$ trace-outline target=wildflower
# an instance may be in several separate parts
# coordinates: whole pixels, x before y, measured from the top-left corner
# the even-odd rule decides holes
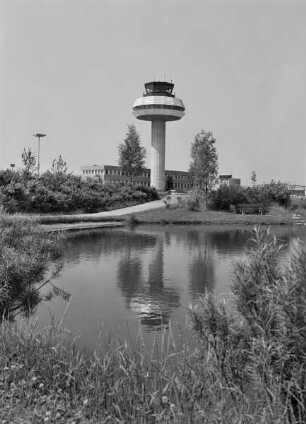
[[[168,403],[168,397],[166,396],[162,396],[162,403]]]
[[[83,406],[86,407],[88,405],[89,401],[86,397],[83,402]]]
[[[43,389],[44,387],[44,383],[40,383],[39,385],[39,389]]]
[[[37,377],[33,376],[35,377],[32,377],[32,381],[34,384],[37,380]]]

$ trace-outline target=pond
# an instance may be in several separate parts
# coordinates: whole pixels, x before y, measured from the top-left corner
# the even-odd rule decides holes
[[[134,229],[123,228],[82,231],[68,235],[64,257],[64,266],[60,276],[55,283],[59,287],[69,292],[73,297],[67,309],[67,302],[58,297],[39,306],[37,313],[39,327],[49,326],[52,320],[59,322],[63,317],[65,327],[74,334],[79,333],[79,344],[86,349],[92,350],[96,343],[99,331],[103,328],[108,332],[118,334],[120,338],[133,337],[140,331],[144,338],[151,341],[161,330],[170,326],[175,338],[188,333],[186,321],[187,309],[193,303],[207,290],[214,290],[218,295],[228,297],[233,274],[233,263],[246,255],[252,228],[213,226],[152,226],[139,226]],[[272,232],[287,245],[283,252],[283,259],[287,258],[297,237],[305,238],[305,229],[290,227],[273,227]]]

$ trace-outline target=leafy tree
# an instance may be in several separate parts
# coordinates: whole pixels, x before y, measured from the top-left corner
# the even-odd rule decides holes
[[[257,177],[256,172],[254,171],[252,171],[251,177],[251,181],[252,181],[254,186],[256,185]]]
[[[206,202],[207,204],[208,195],[211,191],[216,181],[218,173],[218,157],[215,145],[216,140],[211,132],[201,130],[201,132],[197,134],[191,147],[191,159],[192,159],[189,170],[193,183],[194,190],[205,193]]]
[[[36,158],[31,149],[29,147],[26,151],[25,147],[24,150],[22,154],[22,161],[24,173],[28,176],[30,176],[34,173],[37,168],[36,164],[37,166]]]
[[[61,155],[57,158],[59,159],[54,159],[52,162],[51,173],[59,175],[57,174],[66,175],[67,173],[67,165],[66,161],[64,161]]]
[[[212,191],[212,209],[220,210],[229,211],[232,204],[236,206],[239,203],[246,203],[246,195],[244,189],[238,186],[228,186],[225,184],[221,184],[217,190]]]
[[[0,187],[3,186],[4,186],[10,183],[13,178],[18,177],[18,174],[9,169],[6,170],[4,170],[0,171]]]
[[[140,171],[144,166],[146,156],[146,152],[145,148],[140,146],[140,137],[136,130],[135,125],[128,125],[128,131],[124,140],[119,146],[119,165],[124,173],[129,176],[131,182],[133,181],[134,177],[138,175]]]
[[[166,175],[165,182],[165,191],[169,191],[169,190],[173,189],[173,179],[171,175]]]

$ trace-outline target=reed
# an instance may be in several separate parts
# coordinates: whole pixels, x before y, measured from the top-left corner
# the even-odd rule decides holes
[[[120,340],[116,337],[103,337],[103,346],[102,353],[98,347],[102,342],[97,343],[97,349],[89,356],[78,350],[76,341],[60,326],[47,328],[43,333],[38,333],[35,327],[25,323],[22,327],[3,321],[0,328],[0,361],[1,379],[0,416],[1,422],[36,423],[46,422],[69,423],[129,423],[230,423],[287,423],[279,388],[271,386],[273,401],[265,404],[252,403],[246,395],[231,396],[238,388],[226,386],[217,365],[198,348],[190,347],[186,342],[179,350],[170,336],[164,337],[161,344],[157,343],[148,351],[141,342],[135,344],[127,340]]]

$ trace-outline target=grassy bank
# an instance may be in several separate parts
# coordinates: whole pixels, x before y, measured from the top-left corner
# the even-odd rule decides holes
[[[269,213],[264,215],[254,215],[248,214],[244,215],[226,212],[214,211],[199,211],[201,212],[190,211],[184,208],[177,206],[172,206],[170,209],[164,208],[135,213],[133,215],[134,223],[177,224],[208,224],[251,225],[292,225],[293,221],[291,213],[282,207],[271,207]]]
[[[280,422],[283,412],[281,402],[274,411],[265,410],[260,404],[251,406],[247,398],[240,397],[239,402],[235,403],[230,395],[232,390],[224,387],[222,382],[218,377],[218,373],[199,349],[190,349],[187,345],[178,351],[171,339],[165,340],[162,346],[156,346],[148,353],[140,342],[138,348],[133,349],[128,342],[108,341],[108,346],[104,346],[105,353],[100,355],[96,352],[89,358],[85,358],[68,339],[67,334],[59,328],[46,330],[44,334],[37,334],[35,329],[24,327],[20,329],[3,322],[1,326],[0,357],[0,423],[7,423],[96,423],[225,423],[261,423],[270,424]]]

